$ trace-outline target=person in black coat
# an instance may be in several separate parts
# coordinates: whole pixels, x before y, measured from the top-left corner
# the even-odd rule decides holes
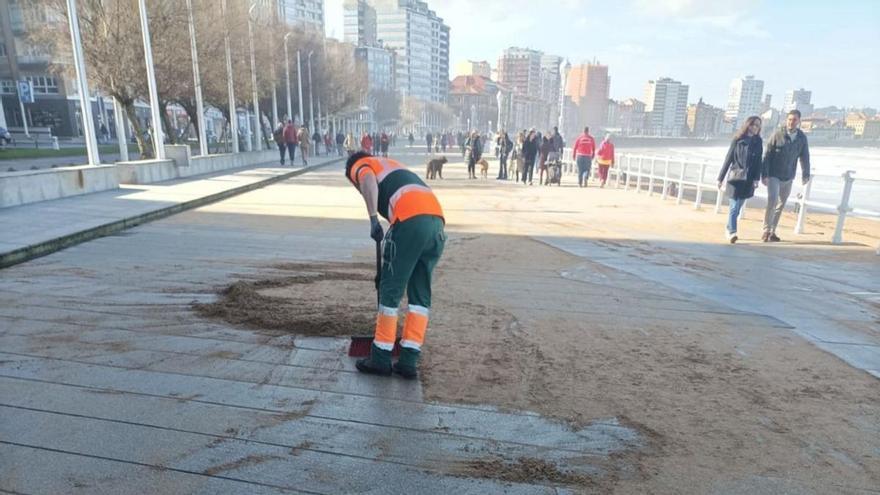
[[[761,178],[762,160],[762,140],[760,136],[762,121],[759,116],[750,116],[745,122],[741,128],[735,135],[718,176],[718,187],[720,192],[726,181],[729,200],[729,211],[727,227],[727,237],[730,243],[734,243],[738,240],[737,231],[737,219],[747,199],[753,197],[756,188]]]
[[[502,131],[498,138],[499,144],[498,148],[500,161],[499,166],[499,172],[497,180],[508,180],[507,171],[507,160],[513,146],[513,143],[510,139],[506,131]]]
[[[532,176],[539,148],[539,142],[536,131],[531,128],[522,147],[522,153],[524,160],[524,168],[522,178],[524,184],[532,185]]]

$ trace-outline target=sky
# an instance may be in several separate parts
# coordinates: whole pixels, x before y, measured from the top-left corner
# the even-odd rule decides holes
[[[552,0],[547,2],[527,0],[428,0],[429,5],[450,27],[450,77],[454,77],[455,63],[467,60],[488,60],[494,68],[503,50],[511,46],[527,47],[566,57],[574,65],[595,60],[610,67],[611,97],[618,100],[633,97],[642,99],[647,80],[670,76],[690,86],[689,99],[724,107],[732,79],[751,74],[765,82],[764,92],[773,95],[772,105],[781,107],[785,91],[802,87],[811,91],[815,106],[880,107],[880,0]],[[342,39],[343,27],[342,0],[326,0],[327,35]]]

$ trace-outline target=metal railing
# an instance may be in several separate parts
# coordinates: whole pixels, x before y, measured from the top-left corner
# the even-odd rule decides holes
[[[693,208],[700,210],[703,206],[704,191],[715,191],[714,213],[721,213],[724,194],[718,189],[715,177],[720,167],[712,167],[712,176],[707,176],[711,161],[642,154],[619,153],[614,167],[609,170],[608,182],[613,183],[615,188],[629,190],[633,185],[636,193],[647,192],[650,197],[658,192],[665,201],[673,193],[676,204],[683,204],[686,190],[693,190]],[[848,215],[873,220],[880,220],[880,211],[851,207],[852,188],[856,180],[854,171],[849,170],[838,176],[814,174],[799,195],[796,203],[797,219],[794,229],[794,234],[803,234],[809,208],[838,214],[831,243],[840,245],[843,241],[844,225]],[[840,178],[839,202],[835,204],[810,199],[813,184],[817,178],[827,179]],[[569,174],[577,172],[571,149],[565,149],[562,156],[563,170]],[[880,189],[880,180],[870,179],[858,179],[875,185]],[[597,178],[598,168],[594,163],[591,169],[591,178]],[[739,217],[746,217],[745,204]],[[876,252],[880,256],[880,244]]]

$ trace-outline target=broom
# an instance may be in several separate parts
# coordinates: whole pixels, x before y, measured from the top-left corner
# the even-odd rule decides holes
[[[351,341],[348,353],[350,357],[369,357],[374,335],[356,335],[351,337]],[[380,302],[380,295],[379,290],[381,278],[382,262],[382,252],[381,241],[376,241],[376,271],[375,284],[377,296],[377,307]],[[398,356],[400,351],[399,338],[397,338],[392,352],[392,356]]]

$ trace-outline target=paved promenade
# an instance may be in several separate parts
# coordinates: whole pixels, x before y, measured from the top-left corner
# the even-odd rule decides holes
[[[361,376],[354,369],[345,338],[300,336],[295,329],[261,328],[199,316],[192,303],[212,303],[229,283],[288,279],[305,265],[343,267],[372,262],[363,201],[344,179],[338,162],[294,177],[290,168],[257,168],[191,181],[165,183],[0,210],[0,251],[6,255],[67,238],[71,247],[0,270],[0,491],[16,493],[719,493],[880,493],[880,470],[874,461],[880,448],[880,264],[869,243],[829,246],[816,233],[776,245],[760,244],[755,220],[745,220],[743,245],[723,244],[723,217],[623,191],[529,186],[464,178],[463,165],[454,161],[434,185],[446,210],[450,240],[438,271],[436,313],[429,336],[422,382]],[[318,305],[355,304],[360,289],[316,284],[314,290],[339,295],[312,299]],[[399,156],[419,171],[425,156],[407,152]],[[77,244],[76,232],[91,232],[94,239]]]

